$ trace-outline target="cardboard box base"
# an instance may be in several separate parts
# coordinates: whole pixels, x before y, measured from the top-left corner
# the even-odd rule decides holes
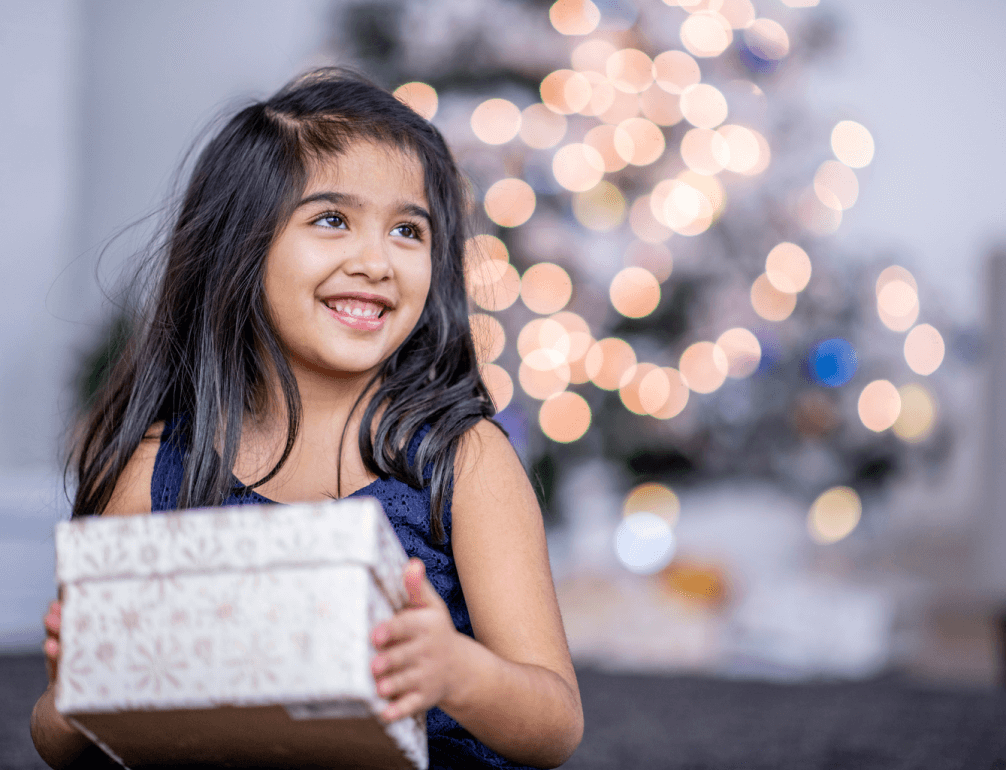
[[[74,719],[88,731],[101,737],[102,742],[129,768],[145,768],[211,765],[217,767],[326,769],[343,767],[394,770],[412,770],[414,766],[386,733],[376,718],[292,719],[283,706],[273,705],[256,707],[222,707],[213,709],[131,712],[127,716],[121,713],[94,713],[74,715]]]

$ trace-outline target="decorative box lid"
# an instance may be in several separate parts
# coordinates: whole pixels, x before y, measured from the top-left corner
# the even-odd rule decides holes
[[[85,517],[59,523],[56,528],[56,578],[60,584],[120,578],[137,578],[223,571],[256,571],[268,568],[321,565],[350,562],[367,566],[394,608],[401,608],[407,599],[400,577],[408,558],[378,499],[362,497],[342,500],[290,505],[245,505],[130,516]]]

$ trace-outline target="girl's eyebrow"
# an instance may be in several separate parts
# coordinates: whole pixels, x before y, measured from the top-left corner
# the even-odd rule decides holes
[[[325,202],[335,205],[345,206],[351,208],[361,208],[364,204],[360,198],[351,194],[329,191],[322,191],[306,197],[297,203],[295,209],[317,202]],[[406,201],[398,204],[397,212],[403,214],[411,214],[425,219],[428,225],[432,226],[432,218],[427,209],[415,203]]]

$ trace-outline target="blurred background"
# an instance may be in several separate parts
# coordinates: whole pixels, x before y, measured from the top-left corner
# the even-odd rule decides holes
[[[186,152],[216,116],[268,95],[302,70],[325,63],[355,66],[411,104],[444,132],[470,182],[474,230],[467,254],[473,321],[487,382],[543,502],[557,591],[575,661],[604,668],[782,679],[865,678],[895,669],[926,680],[990,685],[1002,678],[1006,542],[1006,410],[1006,237],[1002,194],[1006,7],[997,1],[819,0],[414,0],[176,0],[166,3],[125,0],[7,0],[0,11],[0,50],[6,119],[0,123],[0,226],[4,247],[0,315],[0,650],[38,649],[43,609],[54,593],[52,526],[69,513],[62,479],[66,434],[118,348],[124,282],[154,228]]]

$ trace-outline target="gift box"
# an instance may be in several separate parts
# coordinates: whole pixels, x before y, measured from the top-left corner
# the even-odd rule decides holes
[[[424,713],[383,726],[377,716],[388,703],[377,695],[369,664],[376,652],[369,639],[371,630],[407,601],[402,576],[408,558],[377,499],[358,498],[314,504],[243,506],[140,516],[83,518],[56,525],[57,577],[63,594],[61,656],[55,697],[56,709],[122,765],[218,764],[226,766],[424,768],[428,765]]]

